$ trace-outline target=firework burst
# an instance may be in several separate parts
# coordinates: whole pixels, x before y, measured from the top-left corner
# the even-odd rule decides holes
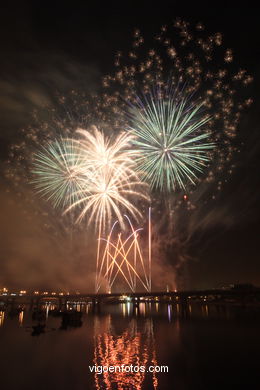
[[[209,150],[213,148],[213,144],[208,141],[209,135],[205,126],[210,118],[201,115],[201,110],[204,103],[197,104],[191,103],[188,97],[184,97],[179,98],[176,93],[171,92],[165,97],[161,97],[161,90],[155,92],[151,92],[142,99],[137,98],[137,104],[131,108],[130,113],[131,126],[130,127],[131,132],[134,136],[133,143],[140,152],[136,160],[138,165],[139,170],[143,173],[145,180],[150,184],[152,188],[163,190],[171,191],[177,188],[185,189],[187,183],[195,184],[197,174],[201,172],[209,159],[208,154]]]
[[[85,174],[85,157],[78,141],[71,139],[61,139],[50,143],[36,154],[35,153],[32,172],[35,176],[32,181],[38,192],[40,194],[47,198],[56,207],[64,207],[73,204],[76,200],[76,194],[83,189]]]
[[[122,133],[112,141],[107,139],[97,128],[94,128],[94,135],[84,130],[79,130],[79,133],[84,136],[81,146],[85,153],[85,168],[86,166],[84,189],[79,189],[75,194],[78,199],[67,208],[65,212],[68,212],[76,207],[82,207],[77,220],[80,221],[87,215],[89,224],[94,220],[95,225],[100,231],[105,229],[106,224],[111,225],[112,215],[116,216],[121,226],[124,227],[124,220],[122,216],[122,210],[127,211],[135,219],[141,218],[141,213],[134,204],[134,200],[139,199],[150,200],[146,193],[146,186],[140,179],[135,169],[135,163],[132,156],[137,153],[131,150],[130,145],[134,137],[130,134]]]
[[[94,222],[100,231],[105,229],[106,224],[110,225],[112,216],[116,216],[123,228],[122,210],[126,210],[131,216],[137,219],[142,215],[134,203],[134,199],[149,199],[145,192],[145,184],[141,182],[135,170],[135,166],[132,158],[133,152],[130,148],[130,142],[133,138],[131,134],[122,133],[113,141],[107,139],[102,132],[94,127],[94,135],[82,129],[77,132],[85,137],[80,140],[74,140],[66,139],[49,144],[35,155],[33,172],[36,176],[33,182],[40,193],[53,203],[56,207],[61,206],[66,214],[75,209],[80,210],[76,221],[80,222],[86,215],[89,223]]]
[[[109,138],[105,136],[103,132],[99,131],[96,126],[92,126],[92,133],[83,129],[78,129],[77,132],[82,136],[81,141],[81,145],[84,151],[86,157],[85,160],[86,167],[92,171],[96,172],[109,177],[113,171],[117,177],[120,174],[127,181],[129,181],[129,177],[133,177],[135,172],[134,170],[135,164],[133,163],[133,159],[138,153],[135,149],[131,149],[130,146],[134,137],[130,134],[126,132],[122,132],[115,137]]]

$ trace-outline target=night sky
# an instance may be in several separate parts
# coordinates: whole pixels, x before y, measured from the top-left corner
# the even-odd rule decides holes
[[[109,6],[104,7],[102,2],[97,2],[95,6],[90,6],[88,1],[61,2],[11,2],[1,10],[0,36],[1,46],[0,77],[0,155],[2,167],[8,155],[9,146],[19,140],[21,128],[29,127],[33,110],[41,110],[44,105],[52,104],[57,93],[66,94],[72,89],[82,91],[95,91],[103,74],[113,71],[113,58],[117,50],[127,50],[131,45],[133,28],[138,28],[147,36],[153,36],[163,24],[170,24],[177,16],[191,22],[203,21],[209,33],[220,31],[224,34],[225,47],[233,48],[237,66],[248,70],[254,76],[254,82],[248,90],[254,101],[253,105],[243,113],[237,141],[241,143],[241,153],[234,155],[235,172],[211,208],[223,213],[223,220],[209,226],[191,242],[189,250],[193,258],[186,265],[185,288],[197,288],[218,287],[234,283],[252,283],[260,286],[259,235],[260,231],[259,180],[260,140],[259,134],[260,68],[260,34],[259,13],[256,8],[224,8],[220,6],[207,8],[198,7],[190,9],[187,4],[183,9],[175,2],[159,2],[153,7],[150,2],[140,2],[138,6],[126,1],[117,6],[110,2]],[[60,288],[85,288],[84,272],[89,272],[82,266],[83,256],[77,266],[56,261],[55,256],[42,255],[46,244],[33,232],[38,231],[34,220],[28,224],[18,209],[14,195],[5,191],[11,187],[1,174],[0,189],[1,207],[0,254],[0,284],[18,288],[33,288],[56,285]]]

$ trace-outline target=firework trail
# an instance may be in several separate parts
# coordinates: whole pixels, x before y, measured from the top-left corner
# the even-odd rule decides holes
[[[124,216],[130,228],[130,234],[123,238],[122,231],[115,236],[115,228],[118,222],[117,220],[113,225],[107,237],[100,237],[99,241],[104,241],[105,245],[99,252],[101,255],[97,262],[99,268],[97,272],[97,290],[99,290],[103,279],[105,280],[108,292],[111,292],[111,289],[118,275],[122,276],[129,287],[134,293],[136,290],[136,281],[147,291],[151,291],[152,286],[151,271],[151,208],[149,208],[148,239],[148,255],[146,259],[141,248],[139,234],[142,228],[134,229],[133,225],[129,217],[125,214]]]

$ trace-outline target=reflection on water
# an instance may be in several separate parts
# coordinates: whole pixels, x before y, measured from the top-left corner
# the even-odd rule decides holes
[[[168,319],[170,323],[172,319],[172,305],[168,304],[167,306],[168,310]]]
[[[209,315],[209,309],[207,304],[205,305],[203,305],[201,306],[202,314],[204,317],[208,317]]]
[[[22,311],[24,310],[20,311],[19,316],[19,324],[21,328],[23,325],[24,311]]]
[[[4,323],[5,313],[4,311],[0,311],[0,327],[3,326]]]
[[[99,366],[121,366],[121,365],[138,367],[142,366],[146,367],[151,365],[155,366],[157,365],[153,327],[153,322],[151,318],[146,320],[142,327],[142,333],[138,326],[137,320],[133,318],[118,334],[113,325],[110,314],[104,318],[95,317],[94,324],[94,365]],[[107,389],[116,389],[120,390],[128,388],[131,389],[141,390],[147,372],[116,372],[105,372],[101,374],[95,373],[95,385],[98,390],[103,389],[104,383]],[[151,389],[157,389],[158,381],[154,372],[151,379],[153,381],[149,387]]]
[[[185,305],[178,303],[142,302],[135,304],[128,302],[117,304],[95,306],[91,304],[71,303],[64,307],[65,313],[61,313],[59,306],[52,303],[45,304],[36,308],[24,307],[1,307],[0,313],[1,375],[1,385],[4,389],[27,390],[31,389],[98,390],[210,390],[227,388],[234,389],[253,389],[260,367],[259,358],[260,338],[259,334],[260,318],[259,309],[242,308],[225,305],[214,305],[207,302],[200,304],[189,302]],[[169,373],[127,372],[104,372],[100,374],[90,371],[89,366],[122,366],[168,366]],[[13,371],[17,375],[9,375]]]

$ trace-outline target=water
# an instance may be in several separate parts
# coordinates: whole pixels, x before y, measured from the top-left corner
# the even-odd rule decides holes
[[[259,330],[260,320],[258,311],[232,307],[192,304],[183,310],[181,306],[158,303],[141,303],[139,309],[128,303],[103,306],[94,312],[91,305],[75,306],[74,309],[83,311],[82,325],[61,329],[61,317],[51,315],[52,305],[43,306],[45,317],[47,313],[45,332],[32,337],[32,325],[37,325],[38,321],[32,319],[32,314],[26,306],[24,312],[17,313],[0,312],[0,351],[1,355],[0,374],[1,389],[28,390],[32,389],[45,390],[132,389],[206,390],[219,389],[258,389],[257,380],[260,367],[259,354],[260,341]],[[95,374],[90,372],[89,366],[129,364],[149,366],[168,366],[168,373],[113,373]],[[45,323],[45,318],[41,318],[41,323]]]

